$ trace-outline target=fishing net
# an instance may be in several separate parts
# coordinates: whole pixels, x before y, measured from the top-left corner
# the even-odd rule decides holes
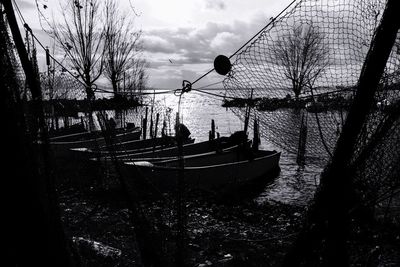
[[[254,41],[239,53],[234,61],[232,70],[224,81],[227,96],[248,99],[251,95],[255,102],[254,115],[260,119],[261,134],[271,143],[292,153],[297,153],[300,139],[306,138],[306,156],[327,159],[334,147],[352,100],[354,89],[376,28],[385,6],[385,1],[336,1],[326,0],[316,1],[306,0],[297,2],[291,9],[269,24]],[[387,67],[387,77],[396,76],[395,71],[400,66],[393,53]],[[383,100],[391,102],[398,95],[382,90],[377,101],[381,103]],[[300,127],[307,127],[307,135],[300,135]],[[243,114],[243,109],[233,109],[238,114]]]
[[[387,1],[381,0],[299,0],[291,8],[276,19],[272,19],[258,37],[238,54],[229,73],[223,83],[227,94],[233,105],[244,102],[254,106],[251,113],[251,119],[258,118],[260,131],[264,139],[288,153],[296,154],[310,160],[319,160],[323,165],[330,159],[353,99],[362,67]],[[350,163],[355,185],[364,206],[377,207],[377,215],[399,223],[400,153],[400,110],[399,106],[400,82],[400,33],[397,39],[375,94],[375,104],[371,107],[358,140]],[[98,113],[96,103],[101,106],[109,105],[95,122],[98,129],[107,130],[105,117],[114,117],[118,127],[124,127],[129,123],[143,127],[143,118],[148,116],[149,125],[156,124],[156,114],[160,115],[159,122],[175,120],[171,109],[165,110],[163,103],[152,98],[139,99],[145,106],[129,109],[124,103],[98,99],[92,103],[93,110],[81,105],[87,105],[85,88],[73,73],[68,72],[62,65],[53,64],[46,72],[36,74],[40,80],[47,127],[51,129],[66,127],[79,123],[88,128],[89,121],[85,113]],[[1,61],[8,60],[4,65],[13,67],[12,78],[18,84],[12,84],[21,99],[28,103],[31,97],[25,81],[25,77],[11,38],[7,38],[0,44],[7,49],[6,57],[2,56]],[[27,33],[26,44],[31,61],[37,64],[35,41]],[[232,111],[242,118],[246,112],[245,108],[233,107]],[[3,19],[0,24],[1,37],[9,35]],[[25,107],[24,113],[28,121],[37,119],[30,115],[29,108]],[[170,135],[173,127],[169,122],[167,131]],[[102,88],[98,88],[104,94],[108,92]],[[150,192],[156,191],[146,184]],[[164,221],[172,222],[171,217]]]
[[[362,67],[387,2],[380,0],[357,1],[341,0],[304,0],[299,1],[279,17],[270,21],[266,27],[251,43],[238,53],[231,70],[223,82],[227,96],[234,100],[226,100],[226,104],[239,104],[241,99],[254,107],[250,117],[260,119],[260,134],[272,144],[288,153],[301,154],[307,159],[318,160],[323,164],[330,159],[353,99]],[[400,34],[399,32],[375,95],[375,103],[371,108],[358,139],[354,153],[352,165],[356,174],[355,179],[365,199],[372,205],[383,205],[396,206],[393,196],[398,193],[399,157],[399,111],[398,107],[400,92]],[[243,119],[246,112],[245,108],[232,107],[233,112]]]

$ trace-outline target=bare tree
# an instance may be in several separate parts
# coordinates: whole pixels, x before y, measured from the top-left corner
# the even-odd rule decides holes
[[[79,78],[85,83],[87,98],[90,100],[94,99],[94,91],[92,87],[95,82],[102,74],[103,62],[103,52],[104,46],[103,42],[104,28],[101,22],[101,12],[98,0],[76,0],[68,1],[62,8],[62,13],[63,23],[53,23],[52,28],[52,33],[60,46],[64,51],[73,69],[77,71]]]
[[[132,96],[141,92],[145,89],[147,83],[148,77],[147,72],[146,74],[147,63],[145,59],[137,58],[131,60],[129,69],[127,71],[126,86],[125,88],[128,95]]]
[[[73,78],[65,74],[64,72],[52,69],[50,73],[41,73],[41,82],[43,95],[43,99],[48,100],[73,99],[80,98],[78,97],[83,95],[81,93],[82,91],[83,85],[77,81]]]
[[[105,75],[112,85],[114,93],[120,92],[120,82],[124,79],[124,75],[132,66],[136,55],[140,52],[141,48],[139,41],[141,35],[141,31],[135,31],[133,18],[129,13],[125,13],[120,10],[115,0],[107,0],[105,3],[105,42],[106,46],[105,51]]]
[[[324,36],[311,24],[305,24],[307,25],[294,26],[287,34],[280,36],[276,43],[273,53],[277,63],[284,68],[284,74],[292,83],[292,89],[297,99],[305,86],[313,86],[316,79],[321,75],[328,64],[328,55],[329,51],[323,42]]]

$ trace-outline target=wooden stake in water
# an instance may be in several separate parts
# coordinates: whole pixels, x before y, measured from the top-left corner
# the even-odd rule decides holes
[[[146,107],[145,116],[145,118],[143,120],[143,139],[146,139],[147,129],[147,123],[148,111],[148,107]]]
[[[153,125],[154,127],[153,122],[153,109],[152,109],[150,117],[150,122],[149,135],[150,139],[154,138]]]
[[[252,102],[254,88],[252,88],[251,91],[250,99],[248,101],[245,114],[245,122],[244,127],[244,131],[247,135],[249,121],[251,112],[251,103],[252,105],[251,100]]]
[[[214,140],[215,138],[215,122],[213,118],[211,121],[211,130],[209,134],[209,140]]]
[[[150,121],[150,133],[149,131],[150,138],[154,138],[154,131],[153,126],[154,128],[153,116],[155,100],[155,89],[153,92],[153,96],[151,108]]]
[[[175,128],[175,136],[178,137],[178,130],[180,122],[179,116],[179,112],[176,113]]]
[[[297,157],[296,161],[298,165],[304,165],[305,163],[306,144],[307,142],[307,115],[303,115],[305,114],[303,112],[300,128],[299,139],[298,148]]]
[[[255,116],[254,120],[253,135],[253,139],[252,148],[254,151],[258,151],[260,143],[261,143],[260,140],[259,126],[259,122],[257,118]]]
[[[161,132],[161,136],[164,137],[167,133],[166,132],[166,128],[167,124],[165,119],[164,117],[163,126]]]
[[[159,117],[159,113],[157,113],[156,116],[156,118],[154,130],[154,138],[158,137],[157,136],[158,129]]]

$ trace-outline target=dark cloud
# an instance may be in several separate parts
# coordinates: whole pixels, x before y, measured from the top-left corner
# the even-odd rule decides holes
[[[149,36],[144,36],[142,40],[146,51],[150,52],[151,53],[163,53],[168,54],[173,53],[175,52],[174,45],[166,40],[166,39],[153,35]]]
[[[156,29],[144,33],[144,50],[150,53],[158,53],[165,54],[165,57],[172,57],[174,64],[191,64],[212,63],[215,57],[220,54],[230,55],[245,42],[265,24],[264,16],[262,14],[255,16],[253,20],[248,22],[240,21],[235,21],[231,24],[224,24],[212,22],[207,23],[202,28],[183,27],[176,29]],[[161,66],[170,64],[169,60],[154,62],[151,68],[157,68]]]
[[[180,86],[183,80],[192,80],[199,77],[211,68],[212,68],[214,59],[217,55],[223,54],[229,56],[233,53],[266,24],[268,16],[260,12],[248,21],[243,21],[237,20],[230,24],[209,22],[201,27],[182,27],[174,29],[170,28],[161,28],[145,31],[143,37],[145,50],[148,54],[147,58],[150,63],[149,74],[152,79],[151,86],[163,88],[175,88]],[[220,75],[212,76],[209,75],[205,78],[201,80],[205,83],[214,83],[221,80]],[[199,82],[199,87],[203,84]]]

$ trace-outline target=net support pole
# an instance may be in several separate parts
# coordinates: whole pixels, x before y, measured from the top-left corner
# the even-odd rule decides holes
[[[71,258],[68,244],[62,227],[54,184],[50,176],[49,169],[49,157],[48,153],[49,149],[42,104],[42,99],[40,85],[32,64],[30,60],[19,29],[11,0],[1,0],[0,2],[4,8],[18,54],[32,95],[34,107],[34,115],[37,120],[35,123],[35,135],[37,130],[41,129],[41,133],[42,141],[39,148],[43,161],[32,159],[32,155],[37,155],[31,146],[31,142],[27,142],[25,132],[26,134],[25,121],[9,120],[13,114],[5,120],[10,123],[10,127],[6,127],[6,133],[18,143],[12,153],[19,154],[19,178],[17,175],[15,183],[19,185],[14,188],[8,186],[8,190],[15,190],[13,195],[19,196],[21,205],[20,209],[14,207],[18,213],[31,214],[28,222],[21,218],[14,222],[14,226],[21,227],[19,233],[15,233],[21,240],[13,240],[13,242],[20,242],[18,246],[18,253],[22,256],[17,260],[25,261],[29,261],[29,265],[73,266],[73,262]],[[24,262],[20,263],[16,262],[16,265],[27,266]],[[7,114],[8,110],[1,113]],[[36,247],[31,245],[28,244],[36,244]]]
[[[252,88],[251,91],[250,98],[247,104],[245,115],[244,132],[247,134],[250,117],[251,111],[251,105],[254,103],[251,103],[253,98],[253,94],[254,88]]]
[[[154,138],[156,138],[158,133],[158,126],[160,114],[158,112],[156,115],[156,118],[154,130]]]
[[[146,138],[147,130],[147,125],[148,111],[148,107],[146,107],[145,114],[145,118],[143,119],[142,126],[143,130],[142,128],[143,132],[143,140],[147,139]]]

